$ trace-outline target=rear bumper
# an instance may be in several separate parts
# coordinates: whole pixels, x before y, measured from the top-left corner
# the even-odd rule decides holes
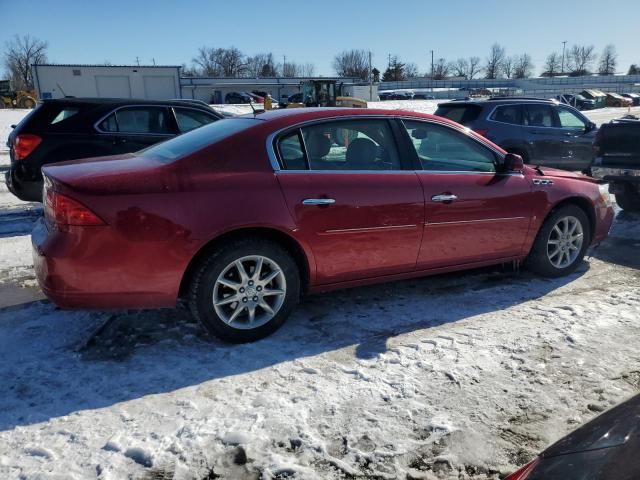
[[[594,178],[608,182],[625,183],[640,183],[640,165],[636,168],[617,168],[597,166],[591,166],[592,175]]]
[[[153,269],[153,261],[134,247],[125,248],[121,243],[115,242],[109,227],[73,227],[67,232],[50,231],[41,217],[36,223],[31,236],[34,268],[37,280],[42,291],[53,303],[62,308],[111,309],[128,308],[151,308],[172,307],[176,305],[177,293],[181,277],[175,269],[173,277],[170,269],[164,270],[165,276],[161,274],[166,266],[160,261],[159,269]],[[146,263],[146,268],[140,264]]]
[[[42,180],[28,181],[22,180],[17,177],[14,170],[11,169],[5,173],[5,182],[10,192],[21,200],[41,202],[42,200],[42,188],[43,184]]]

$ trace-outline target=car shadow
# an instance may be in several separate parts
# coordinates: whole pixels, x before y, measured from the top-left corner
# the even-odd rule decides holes
[[[14,236],[31,234],[34,224],[42,214],[43,211],[41,206],[35,207],[21,207],[4,209],[0,209],[0,238],[10,237]]]
[[[634,213],[623,211],[618,212],[612,229],[609,236],[601,245],[594,249],[591,255],[596,258],[611,263],[636,269],[640,269],[640,213]]]
[[[480,329],[476,315],[507,310],[521,303],[539,298],[578,278],[589,270],[586,262],[576,273],[560,279],[543,279],[527,273],[498,268],[429,277],[340,291],[308,297],[282,328],[272,336],[252,344],[230,345],[209,337],[184,310],[131,311],[115,313],[59,310],[47,302],[37,302],[22,309],[0,310],[0,348],[4,358],[0,367],[3,389],[0,399],[0,431],[42,422],[84,410],[108,407],[117,403],[197,385],[341,349],[357,359],[373,358],[386,351],[390,339],[408,332],[424,331],[424,336],[435,335],[429,329],[448,323],[466,321]]]

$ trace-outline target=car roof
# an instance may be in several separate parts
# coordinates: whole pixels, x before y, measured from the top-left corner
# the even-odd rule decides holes
[[[453,122],[434,115],[411,111],[394,109],[368,108],[315,107],[310,107],[308,108],[287,108],[272,110],[266,112],[246,115],[257,119],[266,121],[280,119],[290,120],[291,123],[297,123],[303,121],[327,118],[361,116],[384,116],[393,117],[395,116],[434,119],[457,125]]]
[[[196,105],[196,103],[189,99],[159,100],[137,99],[111,98],[94,98],[72,97],[64,97],[66,98],[54,99],[45,99],[43,102],[47,104],[83,105],[106,105],[110,106],[127,105],[138,105],[142,104],[147,105],[176,105],[183,104]]]

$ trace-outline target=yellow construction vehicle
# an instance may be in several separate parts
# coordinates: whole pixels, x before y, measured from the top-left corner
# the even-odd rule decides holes
[[[287,103],[287,108],[316,107],[337,107],[360,108],[367,108],[367,102],[362,99],[351,97],[341,95],[342,88],[342,84],[337,84],[335,80],[307,80],[300,83],[302,102]]]
[[[0,80],[0,109],[5,108],[24,108],[31,109],[35,107],[37,103],[37,95],[35,90],[20,90],[16,91],[12,89],[10,80]]]

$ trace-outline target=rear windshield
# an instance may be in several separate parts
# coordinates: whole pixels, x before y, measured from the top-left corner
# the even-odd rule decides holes
[[[173,138],[164,142],[159,143],[136,153],[136,155],[142,155],[154,158],[163,162],[170,162],[188,155],[249,128],[256,125],[259,121],[251,118],[230,118],[217,121]]]
[[[434,114],[443,117],[461,124],[466,125],[474,121],[479,117],[482,107],[478,105],[467,104],[457,105],[452,104],[452,105],[440,105]]]

